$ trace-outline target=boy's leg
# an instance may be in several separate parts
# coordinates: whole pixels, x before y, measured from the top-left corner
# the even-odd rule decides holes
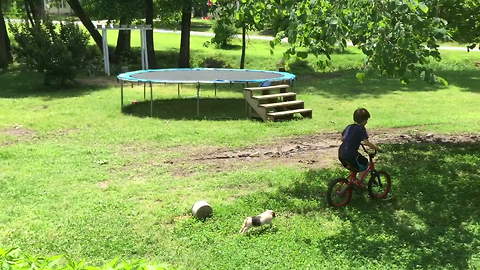
[[[356,161],[358,166],[359,172],[359,178],[362,179],[366,176],[365,175],[368,171],[367,172],[368,166],[368,159],[363,156],[364,155],[358,154],[357,159]]]

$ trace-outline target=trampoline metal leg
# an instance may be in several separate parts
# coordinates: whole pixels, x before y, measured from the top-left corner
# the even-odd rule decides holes
[[[146,83],[144,83],[144,100],[146,100]]]
[[[121,112],[123,112],[123,82],[122,80],[120,84],[121,92]]]
[[[152,84],[151,82],[149,83],[150,87],[150,116],[153,117],[153,93]]]
[[[217,84],[214,84],[215,94],[214,94],[216,98],[217,94]]]
[[[197,117],[199,117],[200,111],[200,103],[199,105],[200,101],[200,85],[198,82],[197,87]]]
[[[180,84],[177,84],[177,95],[179,99],[180,96]]]

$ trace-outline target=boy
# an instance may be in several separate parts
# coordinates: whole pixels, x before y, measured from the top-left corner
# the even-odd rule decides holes
[[[370,116],[369,112],[364,108],[359,108],[353,113],[354,124],[348,125],[342,133],[342,143],[340,146],[338,156],[339,154],[339,159],[343,166],[352,171],[358,172],[362,172],[366,170],[368,165],[368,159],[361,155],[358,151],[360,144],[363,144],[378,151],[380,150],[376,145],[368,141],[368,135],[365,126],[367,123]]]

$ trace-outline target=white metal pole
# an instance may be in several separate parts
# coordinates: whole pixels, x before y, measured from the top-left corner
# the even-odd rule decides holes
[[[145,53],[145,59],[146,69],[149,69],[148,52],[148,47],[146,31],[148,30],[144,29],[143,31],[144,31],[145,48],[144,46]]]
[[[140,30],[141,42],[141,58],[142,66],[142,70],[145,70],[145,57],[144,44],[144,40],[145,38],[143,34],[143,29]]]
[[[105,73],[109,76],[110,76],[110,72],[109,55],[108,46],[107,31],[106,27],[102,27],[102,35],[103,47],[104,61],[104,65]]]

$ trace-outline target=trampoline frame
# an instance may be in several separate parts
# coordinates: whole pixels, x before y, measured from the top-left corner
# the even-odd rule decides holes
[[[270,84],[272,82],[287,82],[292,86],[296,76],[290,73],[277,71],[242,69],[207,68],[173,68],[171,69],[154,69],[140,70],[123,73],[118,75],[117,78],[120,82],[121,96],[121,110],[123,113],[124,104],[123,99],[124,83],[126,82],[135,83],[144,83],[144,98],[146,101],[146,86],[148,83],[150,90],[150,116],[153,116],[153,84],[178,84],[178,96],[180,96],[180,85],[185,84],[192,84],[196,85],[196,92],[197,104],[196,108],[197,118],[200,114],[200,94],[201,84],[213,84],[215,88],[215,97],[217,90],[217,84],[244,84],[247,88],[250,82],[261,85],[266,83]],[[152,80],[142,79],[131,77],[136,74],[151,72],[157,72],[180,71],[194,70],[201,71],[207,70],[216,71],[253,72],[261,72],[278,74],[283,75],[280,77],[267,79],[245,80],[189,80]],[[247,109],[247,103],[246,105],[246,111]]]

